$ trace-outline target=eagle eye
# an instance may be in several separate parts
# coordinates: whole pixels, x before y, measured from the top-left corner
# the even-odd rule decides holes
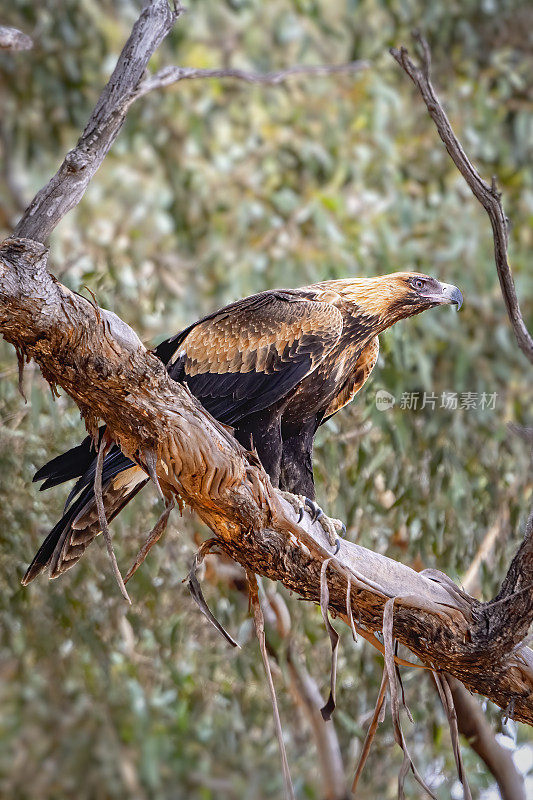
[[[425,281],[423,279],[419,278],[416,278],[412,279],[411,284],[413,288],[419,290],[423,289],[425,285]]]

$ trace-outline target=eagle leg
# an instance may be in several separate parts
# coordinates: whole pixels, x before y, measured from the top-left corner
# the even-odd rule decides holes
[[[334,555],[338,554],[340,547],[340,541],[338,533],[345,534],[346,528],[342,521],[328,517],[317,503],[310,499],[302,495],[294,494],[283,490],[280,494],[293,508],[298,515],[298,524],[302,520],[305,512],[307,512],[312,522],[319,521],[332,547],[335,547]]]

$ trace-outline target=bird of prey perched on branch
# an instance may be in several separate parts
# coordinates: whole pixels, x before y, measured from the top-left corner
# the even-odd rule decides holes
[[[463,304],[460,289],[422,274],[403,272],[379,277],[330,280],[293,290],[270,290],[245,298],[209,315],[159,345],[154,352],[164,362],[171,378],[186,385],[213,417],[233,427],[235,436],[245,448],[254,448],[274,486],[313,502],[315,495],[312,465],[312,442],[318,427],[351,401],[365,383],[378,359],[378,335],[396,322],[441,304]],[[42,490],[74,478],[78,479],[67,500],[64,515],[48,535],[23,578],[25,585],[47,567],[53,579],[75,564],[100,530],[94,492],[96,454],[89,436],[78,446],[55,458],[37,472],[33,480],[45,480]],[[115,517],[149,479],[147,474],[114,446],[104,460],[102,479],[104,504],[108,521]]]

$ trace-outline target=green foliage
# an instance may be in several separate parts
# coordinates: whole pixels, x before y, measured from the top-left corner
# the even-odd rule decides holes
[[[369,58],[372,68],[354,77],[296,78],[277,88],[259,88],[227,81],[191,82],[146,97],[132,108],[124,129],[79,207],[62,222],[52,241],[52,263],[58,276],[77,292],[89,286],[103,306],[113,309],[153,345],[214,307],[264,288],[300,286],[321,279],[415,268],[461,286],[466,301],[460,315],[442,308],[400,325],[383,336],[379,367],[359,399],[323,427],[315,447],[319,498],[332,514],[346,519],[349,538],[418,567],[438,567],[460,581],[485,534],[504,509],[510,526],[482,580],[485,597],[495,592],[517,543],[532,493],[531,465],[524,444],[507,432],[506,423],[531,424],[532,382],[506,319],[493,262],[489,223],[447,156],[419,99],[386,50],[408,40],[415,25],[427,35],[433,50],[435,79],[455,128],[484,176],[497,175],[512,224],[511,258],[526,320],[533,324],[533,279],[528,260],[533,242],[531,49],[531,7],[508,0],[445,2],[272,0],[208,0],[193,4],[153,59],[153,68],[172,63],[206,68],[226,64],[266,70],[292,65]],[[179,519],[130,584],[134,607],[126,610],[111,577],[105,551],[98,542],[76,568],[51,585],[42,578],[25,590],[18,583],[36,547],[60,514],[65,492],[61,487],[42,496],[30,482],[36,467],[84,435],[77,410],[65,396],[54,402],[37,369],[25,369],[27,406],[17,393],[17,366],[13,348],[0,344],[0,536],[1,542],[0,795],[12,798],[279,798],[282,784],[267,691],[243,596],[221,584],[206,590],[220,620],[244,642],[243,650],[232,654],[193,607],[183,583],[196,542],[207,533],[190,514]],[[138,13],[137,3],[93,0],[33,3],[13,0],[2,21],[35,36],[35,50],[0,57],[1,129],[5,168],[0,175],[0,227],[6,236],[19,212],[20,195],[29,200],[75,141]],[[345,630],[340,660],[337,729],[349,776],[377,691],[382,662],[366,643],[352,644]],[[449,798],[454,773],[446,724],[430,683],[407,671],[405,687],[416,725],[406,731],[422,774],[448,776],[435,791]],[[301,798],[321,797],[315,746],[306,722],[291,701],[283,658],[277,682],[293,777]],[[296,648],[326,695],[329,648],[318,611],[287,596]],[[120,565],[128,566],[158,513],[156,498],[147,490],[112,525]],[[393,797],[399,758],[386,723],[367,764],[362,796]],[[439,407],[442,391],[497,393],[496,409],[447,410]],[[436,393],[436,408],[409,410],[398,407],[403,392]],[[473,755],[464,753],[476,796],[491,781]],[[385,389],[398,399],[394,409],[379,411],[374,403],[377,389]]]

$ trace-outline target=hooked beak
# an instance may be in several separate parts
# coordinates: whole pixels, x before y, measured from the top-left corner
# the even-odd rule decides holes
[[[441,289],[441,295],[436,297],[435,300],[440,304],[455,304],[458,311],[462,307],[463,301],[463,297],[461,291],[456,286],[439,281]]]

